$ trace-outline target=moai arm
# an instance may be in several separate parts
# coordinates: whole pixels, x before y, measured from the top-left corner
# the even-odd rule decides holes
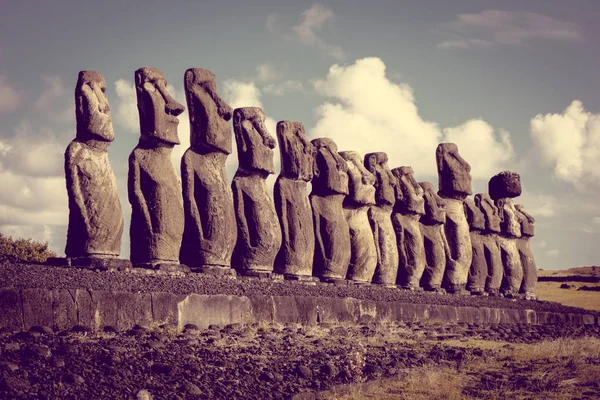
[[[141,188],[141,178],[139,166],[132,153],[129,159],[128,189],[129,200],[134,210],[137,209],[142,210],[147,231],[152,233],[152,223],[148,207]]]
[[[77,207],[77,212],[82,216],[85,223],[85,227],[89,229],[89,218],[81,190],[78,173],[80,168],[72,162],[75,156],[72,145],[67,149],[67,153],[65,157],[65,166],[67,185],[67,190],[72,190],[72,197],[75,201],[74,203],[70,203]]]
[[[289,223],[287,213],[287,201],[283,195],[284,189],[280,188],[280,193],[274,193],[274,202],[279,202],[279,204],[276,204],[276,208],[278,208],[280,212],[280,216],[279,216],[281,228],[283,239],[282,243],[291,243],[289,236]],[[278,183],[281,184],[281,181]]]
[[[190,214],[194,221],[193,226],[201,227],[201,216],[199,212],[195,197],[194,198],[195,188],[195,173],[191,163],[185,153],[181,161],[181,177],[183,189],[183,197],[184,207],[190,210]],[[201,238],[203,239],[203,229],[198,229]]]
[[[238,227],[238,232],[241,233],[242,239],[249,247],[251,242],[250,237],[250,233],[247,219],[244,217],[241,217],[245,215],[245,196],[243,190],[239,184],[234,184],[236,185],[232,185],[234,202],[235,212],[238,217],[237,219]]]

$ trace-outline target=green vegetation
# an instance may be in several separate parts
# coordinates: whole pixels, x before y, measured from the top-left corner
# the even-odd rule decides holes
[[[56,253],[48,249],[48,243],[43,243],[35,241],[30,238],[26,239],[22,238],[14,239],[10,236],[6,236],[0,233],[0,263],[11,262],[24,262],[41,263],[46,261],[50,257],[56,257]]]

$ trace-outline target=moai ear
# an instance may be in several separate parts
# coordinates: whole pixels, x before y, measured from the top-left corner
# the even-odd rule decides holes
[[[319,154],[321,151],[321,149],[320,149],[318,150],[317,150],[313,158],[313,176],[315,177],[319,177],[320,175],[320,170],[318,166],[318,160]]]

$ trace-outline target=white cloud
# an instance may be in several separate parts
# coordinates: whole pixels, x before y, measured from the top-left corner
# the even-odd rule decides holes
[[[328,21],[333,21],[335,17],[331,8],[321,4],[313,4],[310,8],[304,11],[302,19],[300,23],[292,28],[297,39],[306,46],[317,48],[323,52],[337,59],[344,59],[344,53],[341,47],[327,43],[319,34],[323,25]]]
[[[553,258],[557,258],[560,254],[560,251],[557,249],[546,250],[546,255]]]
[[[23,97],[13,86],[8,83],[6,78],[4,75],[0,75],[0,114],[6,114],[10,113],[14,111],[21,105],[23,101]]]
[[[280,19],[278,14],[274,13],[269,13],[267,16],[265,25],[267,29],[270,33],[275,33],[280,30],[279,29],[279,23]]]
[[[120,79],[115,82],[116,93],[119,100],[119,104],[114,115],[114,122],[131,133],[139,134],[140,130],[139,122],[139,118],[137,106],[137,99],[135,87],[133,83],[124,79]]]
[[[343,66],[335,64],[331,67],[326,78],[314,81],[315,90],[320,95],[333,98],[335,102],[326,102],[316,109],[317,122],[310,133],[310,137],[330,137],[335,140],[340,150],[358,150],[364,153],[375,151],[386,151],[390,159],[390,167],[409,165],[413,167],[417,176],[437,176],[435,149],[444,137],[437,123],[425,120],[419,113],[412,88],[405,84],[398,84],[391,81],[386,77],[386,67],[381,59],[372,57],[357,60],[354,64]],[[507,133],[501,131],[499,141],[490,125],[481,120],[471,120],[457,127],[444,129],[446,140],[451,139],[456,142],[461,153],[472,166],[472,175],[489,179],[490,171],[497,172],[513,157],[512,147]],[[474,144],[486,146],[484,150]]]
[[[600,217],[596,216],[598,217],[593,217],[592,222],[594,224],[600,225]]]
[[[539,152],[546,163],[554,167],[554,175],[560,179],[574,184],[576,188],[583,192],[591,189],[600,190],[600,114],[593,114],[585,110],[581,101],[575,99],[562,114],[540,114],[531,119],[530,129],[535,148]]]
[[[266,83],[275,80],[279,78],[280,74],[271,64],[265,64],[261,64],[256,67],[256,75],[255,80],[261,83]]]
[[[41,95],[34,103],[34,109],[40,111],[49,111],[56,101],[56,99],[60,98],[66,94],[66,90],[62,81],[59,76],[42,76],[45,84],[45,88]]]
[[[498,10],[485,10],[475,14],[459,14],[455,20],[442,26],[442,32],[451,38],[442,41],[438,44],[438,48],[466,48],[488,46],[493,44],[516,45],[523,45],[533,40],[539,39],[559,41],[578,41],[582,40],[581,28],[576,24],[559,20],[546,15],[532,12],[504,11]]]
[[[524,191],[520,197],[514,200],[516,203],[520,203],[524,205],[528,213],[534,216],[535,218],[540,217],[553,217],[559,215],[559,211],[563,209],[558,198],[554,196],[543,194]],[[568,201],[563,198],[563,202]]]
[[[273,83],[263,87],[263,92],[276,96],[282,96],[287,93],[292,92],[303,92],[304,88],[301,82],[294,80],[287,80],[280,83]]]

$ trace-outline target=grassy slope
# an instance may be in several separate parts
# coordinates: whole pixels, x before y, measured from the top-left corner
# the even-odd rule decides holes
[[[590,286],[600,286],[600,284],[573,282],[566,282],[575,287],[571,289],[560,289],[562,282],[537,282],[536,291],[540,300],[557,302],[565,305],[587,309],[600,311],[600,292],[582,291],[576,290],[581,286],[585,285]],[[577,267],[561,270],[538,270],[538,276],[570,276],[574,275],[587,276],[600,276],[600,267],[594,266]]]

